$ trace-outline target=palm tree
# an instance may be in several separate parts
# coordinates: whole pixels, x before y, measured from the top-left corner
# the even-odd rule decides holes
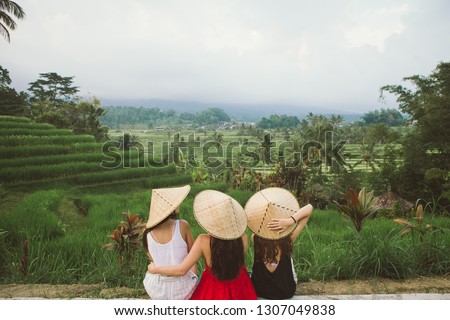
[[[13,1],[5,0],[0,0],[0,34],[10,43],[10,37],[9,30],[15,30],[16,26],[16,23],[11,16],[12,15],[18,19],[22,19],[25,17],[25,13],[19,5]]]
[[[375,145],[374,143],[370,143],[368,144],[362,144],[361,149],[361,159],[354,164],[353,168],[357,167],[360,163],[365,163],[366,167],[366,172],[369,166],[370,166],[373,172],[376,171],[376,165],[380,165],[380,163],[377,159],[378,155],[375,149]]]
[[[215,143],[218,149],[221,144],[222,144],[224,139],[223,138],[223,134],[221,133],[219,133],[216,131],[215,130],[212,136],[212,139]]]

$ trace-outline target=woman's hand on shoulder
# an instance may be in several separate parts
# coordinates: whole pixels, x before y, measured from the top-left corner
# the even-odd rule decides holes
[[[148,272],[152,274],[156,273],[156,266],[152,261],[148,266]]]

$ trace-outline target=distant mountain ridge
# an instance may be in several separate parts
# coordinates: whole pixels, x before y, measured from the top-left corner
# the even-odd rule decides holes
[[[102,99],[102,105],[106,107],[110,106],[139,107],[150,108],[157,107],[165,110],[172,109],[178,113],[187,112],[195,113],[213,107],[222,109],[235,120],[242,121],[256,122],[263,117],[267,117],[274,114],[284,114],[293,116],[297,116],[301,120],[309,113],[326,115],[339,114],[343,116],[345,121],[349,122],[359,120],[363,113],[351,113],[328,108],[313,106],[296,106],[279,104],[238,104],[216,103],[209,103],[190,101],[167,100],[161,99],[137,99],[133,100],[127,99]]]

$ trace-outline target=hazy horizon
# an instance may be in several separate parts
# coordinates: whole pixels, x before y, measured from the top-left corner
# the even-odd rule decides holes
[[[342,113],[361,113],[382,108],[396,108],[395,100],[389,97],[385,105],[378,100],[380,86],[391,84],[401,84],[403,77],[419,74],[429,75],[439,62],[450,60],[450,42],[446,41],[450,27],[450,2],[443,0],[428,2],[418,0],[378,1],[337,0],[321,1],[290,0],[279,2],[249,0],[244,2],[235,0],[216,2],[203,0],[183,1],[179,0],[155,1],[133,0],[125,2],[116,0],[79,1],[75,2],[51,0],[24,0],[19,2],[26,14],[26,19],[17,21],[18,27],[11,34],[11,43],[0,40],[1,65],[9,70],[13,87],[21,91],[27,89],[29,83],[38,79],[39,73],[56,72],[63,76],[73,76],[82,96],[97,96],[105,106],[110,101],[145,101],[192,102],[196,104],[215,106],[227,105],[244,106],[261,112],[261,108],[281,107],[287,111],[298,112],[305,107],[315,110],[324,109]]]

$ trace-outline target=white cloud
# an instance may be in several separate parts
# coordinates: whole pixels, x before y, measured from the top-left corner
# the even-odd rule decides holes
[[[384,42],[390,37],[395,34],[400,34],[405,29],[405,25],[402,22],[402,18],[409,13],[410,10],[408,4],[396,5],[395,4],[388,7],[384,7],[377,9],[369,9],[363,12],[356,10],[352,13],[351,17],[354,25],[346,32],[345,37],[348,43],[351,48],[366,45],[371,45],[376,47],[380,52],[384,52],[385,47]]]
[[[18,29],[12,33],[11,45],[0,39],[1,64],[8,69],[16,87],[24,91],[30,82],[36,80],[39,73],[53,71],[65,76],[75,76],[75,82],[82,90],[107,99],[174,99],[223,103],[281,103],[293,105],[313,105],[359,111],[377,107],[378,88],[384,84],[399,83],[403,77],[417,73],[428,74],[439,61],[450,59],[450,44],[447,40],[450,21],[445,13],[450,11],[448,2],[444,0],[426,2],[418,0],[379,1],[335,0],[322,1],[288,0],[280,2],[256,0],[239,1],[177,0],[154,1],[144,0],[81,0],[77,1],[41,0],[22,0],[21,4],[27,14],[26,20],[18,21]]]

